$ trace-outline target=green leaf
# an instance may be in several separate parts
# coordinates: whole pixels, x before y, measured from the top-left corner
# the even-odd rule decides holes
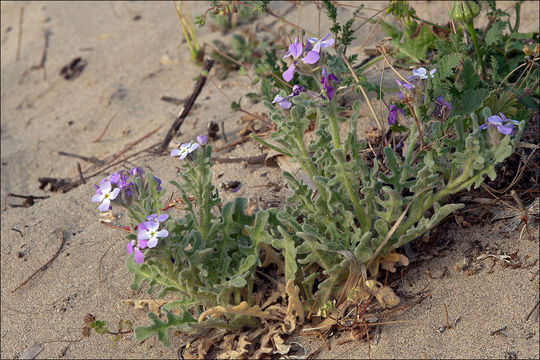
[[[153,335],[157,335],[158,339],[162,344],[162,345],[167,347],[171,345],[170,339],[168,334],[168,330],[174,328],[185,330],[191,330],[190,324],[196,323],[196,321],[189,312],[183,312],[180,317],[175,316],[172,312],[165,310],[165,313],[167,318],[167,322],[163,322],[157,315],[151,312],[146,313],[148,317],[152,322],[152,324],[148,326],[139,326],[134,329],[135,337],[139,341],[143,340]]]
[[[507,22],[497,21],[493,23],[491,27],[486,34],[485,39],[486,45],[490,46],[497,43],[502,41],[503,35],[503,31],[507,25]]]

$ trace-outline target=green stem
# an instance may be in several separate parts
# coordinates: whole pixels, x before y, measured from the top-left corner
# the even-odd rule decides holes
[[[485,67],[483,61],[483,53],[480,48],[478,44],[477,37],[475,32],[474,25],[472,20],[466,22],[465,23],[467,30],[471,36],[473,44],[475,48],[478,62],[480,63],[482,71],[482,76],[484,80],[486,77],[486,72]]]
[[[293,155],[290,153],[282,149],[270,144],[267,142],[256,136],[256,135],[252,133],[251,132],[250,137],[263,145],[288,157],[293,158]]]
[[[358,192],[353,189],[349,179],[348,175],[344,169],[347,162],[342,158],[339,155],[336,160],[340,166],[344,187],[348,196],[351,201],[361,225],[361,227],[364,232],[369,230],[365,212],[360,203]],[[331,130],[332,141],[335,149],[341,149],[341,144],[337,120],[335,98],[330,104],[329,118]]]

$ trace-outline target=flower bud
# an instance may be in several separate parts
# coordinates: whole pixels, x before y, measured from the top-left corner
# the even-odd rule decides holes
[[[454,20],[458,21],[467,22],[471,21],[479,14],[480,10],[480,6],[476,2],[472,1],[453,1],[450,8],[450,17]]]
[[[524,45],[523,50],[524,53],[528,56],[532,55],[532,52],[527,45]]]

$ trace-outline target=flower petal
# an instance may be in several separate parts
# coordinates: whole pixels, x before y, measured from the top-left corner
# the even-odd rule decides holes
[[[501,125],[497,126],[497,130],[501,133],[505,135],[511,135],[513,131],[513,125],[512,123],[508,123],[505,125]]]
[[[148,243],[149,239],[140,239],[142,240],[138,240],[138,242],[137,246],[140,248],[146,248]]]
[[[304,62],[306,64],[313,64],[317,62],[319,60],[320,56],[318,52],[314,50],[311,50],[303,59],[302,57],[302,62]]]
[[[109,210],[110,204],[110,200],[109,198],[105,198],[102,203],[98,208],[101,212]]]
[[[162,214],[157,218],[159,222],[161,222],[165,221],[168,217],[168,215],[166,214]]]
[[[160,231],[155,234],[155,237],[167,237],[169,233],[168,232],[168,231],[164,229]]]
[[[135,249],[134,261],[139,264],[142,264],[144,261],[144,255],[140,250],[139,248],[135,248],[134,251]]]
[[[114,200],[118,195],[120,191],[120,188],[116,188],[110,193],[109,198],[112,200]]]
[[[295,43],[290,44],[288,48],[289,52],[293,57],[295,59],[297,59],[302,53],[303,48],[302,44],[298,42],[298,38],[296,38]]]
[[[147,239],[151,236],[150,235],[148,230],[141,230],[139,227],[139,231],[137,235],[137,240],[141,241],[142,240],[149,240]]]
[[[178,156],[180,155],[180,151],[177,147],[176,149],[173,149],[170,154],[170,156]]]
[[[282,76],[285,81],[288,82],[293,78],[295,70],[295,65],[294,63],[284,72],[283,72]]]
[[[284,109],[289,109],[292,105],[293,104],[289,101],[287,100],[283,100],[279,102],[279,105]]]
[[[101,202],[103,199],[103,195],[101,194],[97,194],[96,192],[96,194],[92,196],[91,201],[94,202]]]
[[[127,251],[130,256],[133,251],[133,247],[134,245],[132,241],[131,241],[127,243],[126,248]]]
[[[150,239],[149,240],[147,244],[148,248],[153,248],[157,246],[158,241],[157,237],[154,237]]]
[[[103,194],[108,194],[110,191],[112,187],[110,181],[106,180],[100,184],[100,190],[101,190]]]

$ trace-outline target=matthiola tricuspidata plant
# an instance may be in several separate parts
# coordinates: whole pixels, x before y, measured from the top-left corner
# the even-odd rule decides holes
[[[135,327],[136,339],[143,339],[155,334],[164,345],[170,345],[168,330],[174,328],[188,331],[202,327],[220,327],[236,329],[246,325],[253,325],[255,320],[241,314],[234,315],[228,320],[207,319],[203,312],[218,306],[235,306],[245,303],[248,310],[252,304],[253,280],[256,266],[260,265],[258,243],[261,239],[262,220],[243,212],[247,200],[241,197],[222,205],[217,189],[212,185],[211,160],[212,149],[206,136],[201,135],[194,141],[186,143],[171,151],[171,161],[179,161],[184,169],[180,174],[181,182],[170,181],[182,193],[184,217],[176,220],[166,213],[170,208],[160,201],[165,191],[161,186],[162,181],[136,167],[128,172],[116,172],[101,181],[91,201],[100,202],[99,210],[106,211],[117,205],[125,208],[132,219],[131,234],[127,235],[126,252],[126,266],[134,277],[131,287],[134,291],[148,282],[148,294],[157,293],[158,297],[169,295],[172,300],[160,308],[167,318],[167,322],[163,322],[156,313],[147,313],[153,325]],[[172,312],[181,311],[179,316]]]
[[[284,209],[270,209],[266,234],[275,248],[281,250],[285,261],[285,276],[301,287],[306,308],[324,314],[329,306],[344,302],[353,286],[366,286],[376,279],[380,263],[392,271],[391,261],[407,265],[407,258],[393,251],[426,233],[464,204],[447,202],[449,195],[479,187],[487,175],[492,180],[496,178],[495,166],[512,154],[526,123],[508,119],[503,114],[493,115],[487,106],[477,110],[484,120],[479,122],[475,106],[470,113],[453,115],[452,94],[448,92],[448,84],[455,82],[454,68],[459,64],[459,57],[454,57],[431,69],[415,68],[410,75],[396,77],[399,93],[397,101],[388,106],[388,124],[393,132],[404,134],[398,144],[385,146],[380,160],[366,158],[366,142],[357,139],[357,124],[360,112],[360,101],[354,102],[352,114],[348,118],[338,115],[347,109],[338,106],[338,100],[346,89],[335,88],[346,71],[340,52],[344,49],[337,47],[338,56],[331,56],[329,47],[319,50],[316,64],[298,66],[302,47],[312,43],[309,39],[306,43],[294,42],[286,55],[292,55],[294,70],[318,78],[319,87],[287,96],[285,107],[283,103],[284,94],[278,94],[282,101],[264,102],[278,130],[271,136],[284,147],[272,146],[298,163],[307,176],[295,176],[287,171],[283,173],[292,192]],[[306,142],[305,132],[314,120],[314,138]],[[346,136],[340,135],[339,124],[347,124]]]

